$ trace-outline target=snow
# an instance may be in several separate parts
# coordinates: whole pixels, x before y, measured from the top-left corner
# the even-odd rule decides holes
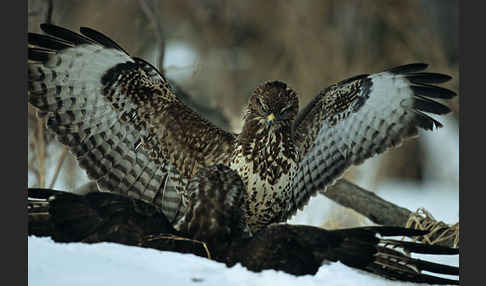
[[[165,47],[165,51],[163,67],[167,75],[172,79],[178,80],[179,81],[191,77],[196,70],[197,64],[197,54],[191,46],[183,42],[175,41],[169,41]]]
[[[87,244],[79,243],[55,243],[49,238],[41,238],[30,236],[28,240],[28,285],[70,286],[83,285],[160,285],[176,285],[180,286],[189,285],[263,285],[356,285],[360,283],[367,285],[386,285],[393,286],[414,284],[389,281],[378,276],[350,268],[340,263],[334,263],[322,266],[314,276],[309,275],[297,277],[280,271],[268,270],[257,273],[249,271],[239,264],[229,268],[222,264],[190,254],[184,254],[146,249],[110,243]]]

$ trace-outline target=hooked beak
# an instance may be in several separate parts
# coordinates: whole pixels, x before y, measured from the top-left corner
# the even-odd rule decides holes
[[[269,114],[266,118],[267,120],[267,124],[270,126],[272,126],[273,122],[275,121],[275,117],[274,113]]]

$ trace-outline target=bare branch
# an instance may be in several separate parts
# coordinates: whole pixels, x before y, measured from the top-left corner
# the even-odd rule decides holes
[[[46,175],[46,165],[45,167],[46,161],[45,151],[44,130],[44,120],[40,117],[38,117],[37,126],[37,151],[38,152],[37,156],[39,165],[39,182],[38,182],[40,187],[43,188],[45,187]]]
[[[49,186],[50,189],[52,189],[57,179],[61,169],[61,167],[65,159],[67,154],[68,154],[68,149],[65,145],[62,153],[58,162],[58,164],[56,167],[54,176]]]
[[[337,183],[329,187],[324,191],[319,192],[339,204],[345,207],[350,208],[370,219],[373,222],[377,224],[389,226],[407,226],[410,217],[416,213],[387,201],[381,198],[374,193],[366,190],[344,179],[340,179]],[[449,231],[449,227],[442,227],[433,232],[429,240],[434,241],[445,232]],[[457,244],[456,237],[450,237],[445,240],[436,243],[437,244],[450,247],[453,247]]]
[[[53,6],[53,0],[47,0],[47,10],[46,14],[45,23],[51,24],[52,22]]]
[[[327,188],[322,194],[341,205],[352,209],[367,217],[376,224],[394,226],[404,226],[412,212],[405,208],[400,207],[379,197],[374,193],[366,190],[344,179],[341,179],[334,185]]]
[[[158,67],[161,72],[163,72],[163,66],[165,51],[165,43],[164,39],[163,32],[159,19],[160,15],[159,14],[159,9],[156,9],[157,6],[154,1],[146,0],[138,0],[139,4],[142,10],[147,17],[150,21],[153,28],[156,39],[159,44],[159,50]]]

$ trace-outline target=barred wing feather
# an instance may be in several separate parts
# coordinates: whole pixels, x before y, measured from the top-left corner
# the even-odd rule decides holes
[[[360,75],[331,86],[320,93],[299,115],[294,126],[294,132],[302,157],[299,166],[299,170],[292,183],[293,201],[288,207],[288,216],[293,215],[298,208],[302,208],[312,195],[335,182],[347,168],[354,164],[360,164],[366,159],[398,145],[405,139],[417,134],[419,128],[427,130],[442,127],[440,123],[425,113],[440,114],[448,113],[451,109],[429,98],[439,98],[448,99],[455,96],[455,92],[429,84],[443,83],[451,78],[443,74],[420,72],[426,68],[427,64],[411,64],[394,68],[381,73],[370,75]]]

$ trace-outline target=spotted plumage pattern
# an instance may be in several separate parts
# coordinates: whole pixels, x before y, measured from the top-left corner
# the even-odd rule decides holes
[[[442,74],[425,72],[426,64],[412,64],[393,68],[377,74],[355,76],[323,89],[300,113],[297,93],[281,81],[268,81],[258,86],[253,92],[244,113],[244,124],[240,134],[234,134],[218,128],[187,107],[175,96],[163,74],[144,60],[130,57],[119,45],[100,33],[88,28],[81,28],[81,35],[53,25],[41,25],[42,30],[49,35],[29,34],[29,102],[48,117],[47,126],[56,133],[60,141],[68,146],[91,178],[97,181],[102,189],[134,197],[163,207],[165,214],[175,223],[186,212],[191,201],[187,184],[199,171],[216,164],[224,164],[234,170],[241,178],[246,190],[246,198],[243,205],[249,227],[255,233],[269,224],[286,220],[307,203],[311,196],[331,185],[350,166],[398,145],[406,138],[416,135],[418,128],[431,130],[442,125],[427,114],[446,114],[450,109],[432,98],[449,99],[456,95],[453,91],[432,85],[448,81],[450,77]]]
[[[248,222],[251,228],[255,231],[268,224],[282,221],[284,207],[291,199],[291,192],[289,183],[295,175],[299,158],[291,132],[291,123],[298,111],[298,101],[296,93],[289,88],[285,83],[278,81],[264,83],[256,88],[245,111],[245,123],[241,133],[237,138],[232,161],[230,166],[238,172],[246,185],[248,197],[247,206]]]

